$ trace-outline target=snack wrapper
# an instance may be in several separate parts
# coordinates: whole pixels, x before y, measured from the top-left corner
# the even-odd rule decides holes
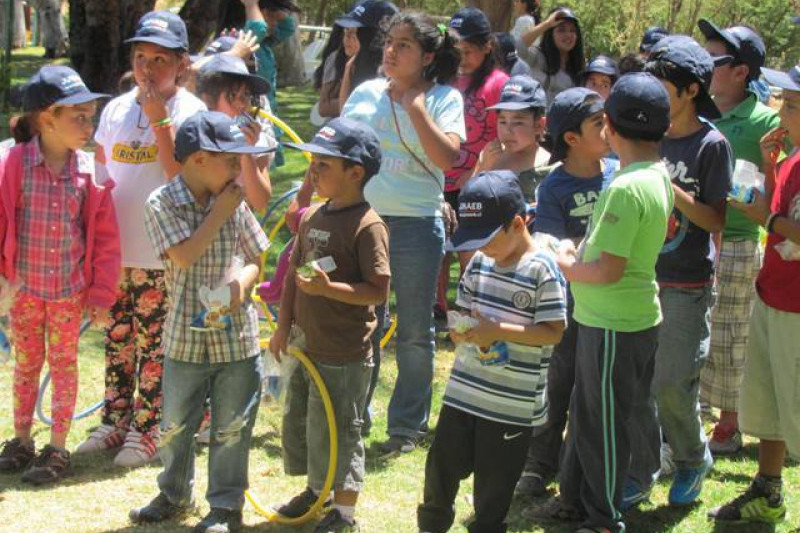
[[[317,275],[316,270],[317,268],[327,274],[335,270],[336,266],[334,259],[330,256],[327,256],[322,258],[309,261],[303,265],[297,268],[297,273],[306,278],[311,279]]]
[[[764,191],[764,174],[759,171],[757,166],[748,160],[737,159],[735,165],[732,182],[732,188],[728,195],[729,199],[737,201],[741,203],[751,203],[754,199],[754,190]]]
[[[457,344],[455,352],[457,357],[471,359],[475,359],[482,365],[487,366],[507,364],[510,360],[508,348],[505,342],[495,342],[485,351],[475,344],[466,342]],[[448,328],[462,334],[477,326],[479,322],[476,318],[462,314],[457,311],[448,311],[447,316]]]
[[[226,272],[220,285],[213,289],[207,286],[201,286],[198,290],[198,296],[205,309],[194,317],[190,325],[190,330],[203,332],[232,329],[232,320],[230,315],[231,291],[229,283],[237,277],[244,264],[243,258],[234,255],[232,263]]]

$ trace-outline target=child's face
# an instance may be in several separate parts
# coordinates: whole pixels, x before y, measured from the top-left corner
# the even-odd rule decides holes
[[[800,92],[797,91],[783,90],[782,95],[782,104],[779,113],[781,126],[787,130],[789,139],[794,146],[800,145]]]
[[[423,53],[421,46],[414,38],[413,30],[406,24],[397,24],[389,32],[385,41],[383,53],[383,70],[387,77],[394,79],[408,79],[417,80],[422,78],[422,70],[433,61],[433,53]]]
[[[311,175],[312,183],[319,196],[326,198],[335,199],[341,197],[358,179],[353,173],[356,167],[345,168],[343,159],[335,157],[313,154]]]
[[[248,112],[252,104],[253,96],[249,88],[245,83],[238,86],[233,86],[227,91],[221,93],[215,110],[222,112],[233,118]]]
[[[557,49],[561,52],[568,53],[577,45],[577,27],[572,20],[568,20],[560,23],[553,31],[553,38]]]
[[[174,52],[168,49],[151,43],[144,42],[135,44],[132,60],[132,69],[135,81],[140,88],[144,88],[151,83],[160,93],[167,93],[175,89],[177,77],[186,69],[186,61],[182,59]]]
[[[460,41],[457,45],[461,52],[461,59],[459,67],[459,73],[463,75],[470,75],[480,68],[489,53],[491,53],[491,46],[488,44],[481,46],[465,41]]]
[[[730,64],[715,66],[710,87],[710,93],[715,96],[724,95],[734,90],[739,90],[746,83],[747,69],[744,65],[733,66]],[[715,40],[709,40],[705,46],[706,49],[712,57],[716,57],[728,55],[727,49],[721,41]]]
[[[569,144],[571,151],[579,151],[582,157],[593,159],[599,159],[605,156],[609,153],[609,144],[603,132],[604,126],[604,111],[599,111],[585,119],[581,124],[581,133],[578,135],[573,135]]]
[[[343,36],[343,46],[346,57],[351,58],[358,54],[360,47],[360,42],[358,39],[357,28],[345,28]]]
[[[532,147],[538,146],[538,138],[541,133],[542,127],[542,120],[536,120],[532,111],[528,110],[514,111],[502,110],[498,112],[497,123],[497,133],[498,139],[503,145],[505,150],[514,153],[519,152]]]
[[[677,117],[679,117],[690,111],[694,112],[694,107],[693,100],[697,90],[697,84],[692,84],[688,87],[679,95],[676,86],[671,82],[664,79],[660,79],[661,83],[666,89],[668,93],[670,101],[670,119],[674,120]]]
[[[228,183],[237,179],[241,172],[241,155],[237,154],[217,153],[207,152],[208,156],[203,173],[207,178],[205,184],[210,193],[215,196],[221,193]]]
[[[611,77],[607,75],[598,73],[590,73],[587,77],[584,86],[589,89],[593,90],[602,96],[604,100],[608,98],[612,85]]]
[[[479,249],[486,255],[495,260],[496,263],[505,264],[512,258],[518,247],[521,232],[525,231],[525,223],[522,217],[517,215],[508,227],[502,229],[485,245]]]
[[[94,128],[94,119],[97,107],[95,101],[83,104],[71,106],[54,106],[43,112],[40,116],[40,121],[43,129],[53,136],[62,144],[70,150],[82,149],[91,139]]]

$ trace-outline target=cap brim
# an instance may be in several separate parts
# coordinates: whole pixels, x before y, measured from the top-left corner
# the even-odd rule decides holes
[[[618,74],[614,69],[610,68],[592,68],[584,71],[584,76],[588,76],[590,74],[599,74],[608,76],[613,77],[618,76]]]
[[[768,84],[781,89],[800,92],[800,84],[796,83],[787,73],[772,69],[762,67],[761,72]]]
[[[216,143],[219,149],[219,153],[227,153],[247,155],[252,154],[262,154],[272,152],[276,150],[276,147],[252,146],[248,144],[234,143]]]
[[[270,90],[270,85],[268,81],[258,75],[228,72],[226,73],[245,79],[256,94],[267,94]]]
[[[346,17],[341,17],[335,20],[335,24],[343,28],[356,28],[365,27],[365,24],[363,22],[344,16]]]
[[[340,158],[349,159],[345,157],[340,153],[335,152],[329,149],[310,143],[294,143],[286,142],[284,146],[295,149],[314,154],[322,155]]]
[[[153,36],[151,37],[135,37],[125,40],[125,44],[130,44],[140,42],[152,43],[165,48],[175,50],[187,50],[186,46],[173,40]]]
[[[734,49],[738,51],[740,47],[738,42],[734,41],[727,32],[717,26],[706,19],[700,19],[697,24],[701,32],[707,40],[710,39],[721,40]]]
[[[717,67],[729,64],[734,61],[734,57],[730,55],[722,55],[720,56],[712,56],[713,62],[715,67]]]
[[[722,118],[722,115],[709,93],[703,90],[697,96],[696,101],[696,108],[698,115],[710,120],[716,120]]]
[[[546,105],[532,103],[526,102],[506,102],[504,103],[499,103],[487,108],[487,110],[491,110],[498,111],[503,110],[516,111],[536,108],[545,109]]]
[[[54,103],[57,105],[78,105],[105,98],[111,98],[111,95],[102,93],[84,92],[58,100]]]
[[[446,250],[449,252],[472,251],[481,248],[490,242],[493,237],[502,229],[502,225],[492,230],[483,230],[476,228],[471,228],[460,225],[446,244]]]

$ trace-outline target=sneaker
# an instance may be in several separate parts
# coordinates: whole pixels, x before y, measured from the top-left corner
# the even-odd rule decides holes
[[[382,443],[378,446],[381,459],[386,459],[403,454],[409,453],[415,450],[417,446],[417,440],[411,437],[401,436],[396,435],[391,437],[386,441]]]
[[[135,523],[151,523],[160,522],[182,516],[188,513],[193,506],[193,504],[186,506],[176,505],[170,502],[164,493],[159,493],[149,504],[143,507],[131,509],[129,513],[130,520]]]
[[[637,506],[641,503],[649,500],[650,490],[644,490],[635,483],[629,480],[625,482],[622,499],[619,506],[619,510],[622,512],[626,512]]]
[[[142,466],[158,458],[157,444],[151,435],[145,434],[131,429],[127,434],[122,448],[114,459],[114,465],[121,467],[134,468]]]
[[[30,467],[22,476],[22,481],[36,485],[41,485],[55,482],[62,479],[70,465],[70,453],[66,450],[54,447],[50,445],[46,445],[39,453],[32,462]]]
[[[522,510],[521,515],[528,520],[537,521],[579,522],[584,519],[584,515],[578,510],[564,504],[560,497],[553,497],[541,504],[535,504],[527,507]]]
[[[238,532],[242,525],[242,512],[239,510],[234,510],[212,507],[209,513],[204,517],[202,521],[195,526],[194,533],[234,533]]]
[[[550,480],[539,474],[534,472],[523,472],[515,488],[515,493],[519,496],[533,498],[539,498],[547,495],[547,491]]]
[[[348,519],[343,517],[338,509],[332,509],[327,513],[319,523],[314,530],[314,533],[358,533],[360,529],[357,523],[354,519]]]
[[[729,426],[724,426],[718,423],[714,428],[712,436],[709,442],[709,448],[712,454],[716,456],[722,456],[735,454],[742,450],[743,445],[741,433],[737,427]]]
[[[756,476],[747,490],[729,503],[709,511],[708,517],[719,521],[732,522],[762,522],[772,524],[780,523],[785,517],[786,509],[780,484],[769,488],[767,481],[762,476]]]
[[[669,444],[662,442],[660,452],[660,463],[659,478],[665,478],[674,474],[677,468],[674,462],[672,449]]]
[[[8,474],[22,472],[27,468],[35,458],[35,446],[33,441],[25,445],[18,437],[4,442],[0,451],[0,473]]]
[[[125,441],[127,431],[110,425],[102,425],[93,431],[85,441],[78,446],[74,453],[79,454],[90,453],[120,448]]]
[[[276,509],[278,513],[288,518],[296,518],[305,515],[317,501],[318,497],[309,486],[303,492],[293,498],[288,502]],[[323,512],[328,509],[333,504],[329,497],[323,504]]]
[[[698,467],[692,468],[687,468],[681,467],[677,468],[673,482],[669,492],[668,500],[670,505],[679,506],[692,504],[697,498],[701,492],[704,479],[713,466],[713,461],[709,455],[704,464]]]

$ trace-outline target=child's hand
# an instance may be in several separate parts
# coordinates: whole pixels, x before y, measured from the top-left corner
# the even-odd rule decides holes
[[[314,268],[316,274],[313,277],[309,278],[303,276],[298,273],[296,275],[296,285],[305,293],[310,295],[323,296],[327,295],[331,284],[329,277],[325,272],[316,266]]]
[[[144,86],[139,88],[138,99],[144,113],[147,117],[151,125],[161,122],[169,116],[166,104],[158,89],[152,81],[148,79]]]
[[[211,211],[227,219],[234,213],[244,198],[243,189],[235,181],[230,181],[220,194],[216,198]]]
[[[464,342],[465,342],[466,335],[464,333],[460,333],[454,329],[450,328],[452,329],[449,329],[449,334],[451,339],[454,344],[460,344]]]
[[[766,197],[757,189],[753,189],[753,200],[749,203],[742,203],[735,200],[730,200],[729,202],[731,206],[739,210],[750,220],[760,225],[764,226],[770,213],[770,209],[767,203]]]
[[[564,271],[565,271],[572,267],[577,260],[577,251],[574,244],[571,240],[561,240],[556,258],[557,265]]]
[[[554,28],[560,24],[561,20],[564,16],[564,13],[560,10],[556,10],[548,16],[548,17],[544,22],[547,28]]]
[[[488,347],[499,338],[499,328],[498,324],[489,320],[484,317],[477,311],[473,311],[472,316],[479,322],[476,326],[465,332],[463,341],[470,342],[475,344],[483,349]]]
[[[253,120],[244,125],[245,126],[240,126],[240,131],[244,134],[247,143],[252,146],[255,146],[259,139],[261,131],[261,126],[257,121]]]
[[[104,329],[109,326],[110,318],[110,313],[108,309],[96,306],[87,306],[87,315],[90,322],[93,327],[99,329]]]
[[[400,101],[401,106],[407,111],[411,111],[413,109],[420,111],[425,111],[425,91],[423,87],[418,86],[414,86],[405,90]]]
[[[783,147],[784,140],[789,133],[785,128],[778,126],[765,134],[760,141],[760,147],[765,168],[773,168],[777,165],[777,160]]]
[[[495,168],[504,151],[502,143],[496,139],[486,145],[480,154],[479,159],[482,170],[491,170]]]
[[[257,38],[250,29],[246,31],[239,31],[235,33],[231,33],[231,36],[237,37],[237,40],[233,47],[226,53],[240,58],[246,60],[252,56],[260,47],[257,41]],[[257,4],[257,0],[252,3]],[[246,3],[247,0],[242,1]]]
[[[244,288],[238,279],[233,279],[228,285],[230,292],[230,304],[229,306],[231,314],[238,312],[246,297],[244,293]]]
[[[275,360],[279,363],[281,362],[281,354],[286,354],[288,349],[288,339],[289,333],[288,328],[282,328],[279,326],[274,332],[269,341],[269,349]]]

